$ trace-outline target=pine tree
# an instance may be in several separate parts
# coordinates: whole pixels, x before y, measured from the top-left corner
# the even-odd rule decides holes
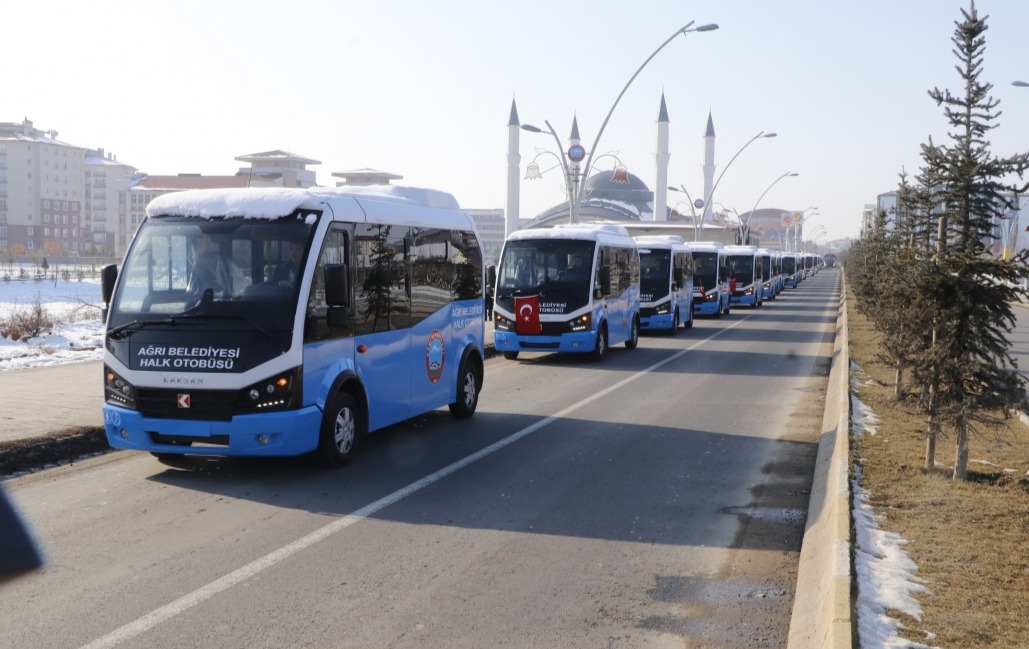
[[[922,360],[933,379],[930,393],[931,415],[949,423],[955,437],[954,480],[967,478],[969,435],[999,422],[1011,405],[1024,399],[1024,382],[1010,353],[1007,337],[1015,322],[1011,304],[1024,293],[1016,282],[1029,271],[1029,261],[1024,253],[1008,260],[989,257],[987,245],[994,238],[993,227],[1010,203],[1002,194],[1015,188],[1001,184],[1003,179],[1017,173],[1020,177],[1029,164],[1029,152],[1001,159],[992,156],[987,136],[1000,114],[996,109],[999,103],[988,95],[992,85],[980,81],[988,16],[980,18],[973,2],[952,36],[959,73],[965,84],[961,97],[935,88],[928,95],[942,106],[953,131],[949,133],[950,143],[939,148],[940,210],[934,261],[923,280],[923,307],[933,310],[933,343]]]

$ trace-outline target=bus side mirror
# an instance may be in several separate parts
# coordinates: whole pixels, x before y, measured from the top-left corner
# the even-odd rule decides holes
[[[599,271],[600,279],[600,289],[602,294],[606,296],[611,293],[611,273],[610,266],[605,265],[600,267]]]
[[[111,300],[116,282],[118,273],[117,265],[113,264],[109,264],[102,267],[100,272],[101,278],[102,299],[105,304],[109,304]]]
[[[324,267],[325,300],[328,306],[327,315],[327,323],[330,328],[343,328],[349,325],[349,274],[348,267],[344,264],[329,264]]]
[[[676,285],[680,286],[684,286],[684,274],[682,269],[678,268],[674,272],[674,281]]]
[[[495,288],[497,279],[497,271],[495,265],[491,265],[487,267],[486,276],[486,284],[491,290]]]
[[[325,296],[326,304],[330,306],[349,306],[349,276],[347,264],[329,264],[324,267],[324,274]]]
[[[102,300],[104,304],[101,315],[102,320],[106,321],[108,309],[112,298],[118,274],[118,269],[116,264],[109,264],[101,267],[101,284]]]

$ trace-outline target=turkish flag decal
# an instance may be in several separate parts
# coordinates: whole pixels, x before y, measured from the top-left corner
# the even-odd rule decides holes
[[[516,334],[538,334],[542,332],[542,326],[539,318],[538,301],[538,297],[534,295],[524,297],[514,296],[514,308],[516,319]]]

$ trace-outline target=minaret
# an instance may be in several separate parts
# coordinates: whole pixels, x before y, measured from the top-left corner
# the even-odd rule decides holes
[[[654,192],[653,221],[667,221],[668,168],[670,156],[669,149],[669,121],[664,94],[662,92],[657,123],[657,150],[655,154],[656,164],[656,183]]]
[[[570,161],[570,167],[572,187],[565,188],[570,192],[569,201],[570,210],[569,223],[579,223],[579,198],[580,184],[585,183],[587,179],[580,178],[582,171],[580,162],[576,161]],[[573,122],[571,132],[569,139],[569,149],[573,146],[580,145],[581,143],[577,122],[577,116],[573,116]]]
[[[507,158],[508,158],[507,196],[506,211],[505,239],[519,228],[520,169],[520,155],[519,151],[520,137],[520,125],[514,98],[512,101],[508,126],[508,135],[509,141]]]
[[[712,199],[711,193],[713,188],[713,182],[715,171],[715,134],[710,109],[704,138],[705,142],[704,186],[703,201],[704,199],[702,223],[707,223],[710,212],[710,203]]]

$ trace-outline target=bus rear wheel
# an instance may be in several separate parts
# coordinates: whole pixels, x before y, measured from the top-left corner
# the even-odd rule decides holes
[[[508,360],[517,360],[518,356],[519,356],[519,352],[515,351],[503,351],[503,357]]]
[[[315,457],[321,465],[328,468],[336,468],[347,464],[355,455],[360,437],[361,427],[360,411],[357,403],[353,396],[344,392],[339,392],[328,402],[324,415]]]
[[[637,348],[639,337],[639,320],[638,316],[633,316],[630,333],[630,337],[624,342],[626,349],[632,350]]]
[[[481,374],[478,370],[477,365],[470,357],[466,357],[461,363],[458,374],[457,383],[457,401],[448,405],[453,418],[462,419],[470,418],[474,413],[477,407],[478,397],[482,385]]]

